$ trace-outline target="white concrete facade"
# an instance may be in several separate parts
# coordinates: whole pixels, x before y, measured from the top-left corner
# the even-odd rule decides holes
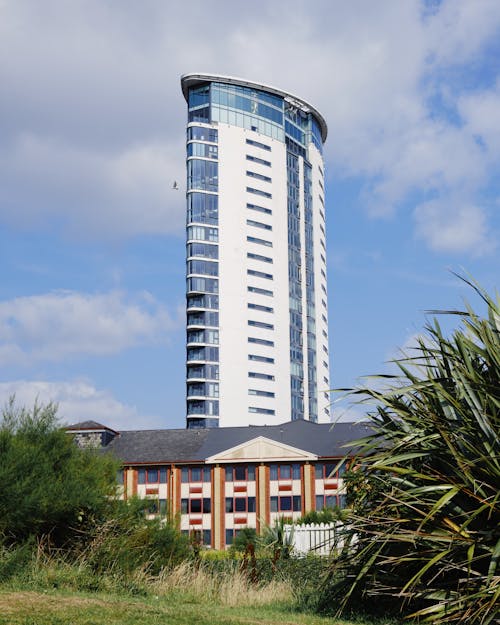
[[[188,333],[187,346],[187,427],[204,427],[276,424],[298,418],[319,421],[329,420],[329,374],[324,189],[321,147],[326,137],[326,125],[321,115],[306,103],[276,89],[228,77],[187,74],[181,80],[188,107],[187,167],[188,171],[187,266]],[[292,309],[297,312],[292,330]]]

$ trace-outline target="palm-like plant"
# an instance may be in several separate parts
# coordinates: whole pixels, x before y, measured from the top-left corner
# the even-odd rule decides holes
[[[405,614],[433,623],[491,623],[495,620],[500,588],[498,561],[500,557],[499,503],[500,465],[499,423],[500,419],[500,306],[479,287],[469,282],[487,305],[488,315],[482,319],[468,305],[466,311],[444,311],[461,319],[461,326],[447,339],[436,319],[426,326],[426,334],[419,339],[415,356],[395,361],[400,371],[385,389],[359,388],[350,392],[376,403],[376,412],[369,415],[373,427],[371,435],[361,441],[355,469],[347,479],[350,485],[353,511],[350,521],[354,539],[335,562],[325,592],[329,602],[335,602],[339,613],[362,603],[366,608],[399,609]]]

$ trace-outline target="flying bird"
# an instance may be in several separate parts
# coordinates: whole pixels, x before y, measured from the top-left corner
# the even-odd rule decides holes
[[[178,190],[179,188],[177,181],[174,181],[173,184],[172,189],[174,190]]]

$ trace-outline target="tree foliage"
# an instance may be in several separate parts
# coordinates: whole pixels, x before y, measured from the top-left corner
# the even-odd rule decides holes
[[[13,398],[2,411],[0,426],[0,537],[9,542],[21,542],[31,537],[49,536],[54,543],[59,544],[90,526],[104,514],[113,503],[112,495],[116,494],[116,471],[119,465],[108,455],[104,455],[95,450],[83,450],[78,448],[58,423],[55,404],[35,405],[31,410],[16,407]]]
[[[444,311],[460,320],[460,326],[447,338],[435,317],[426,327],[414,355],[395,361],[400,373],[387,382],[385,388],[362,388],[351,390],[353,395],[376,405],[376,412],[369,414],[373,432],[361,441],[357,469],[346,476],[351,492],[351,541],[333,567],[324,591],[325,601],[345,612],[361,605],[373,612],[395,609],[431,623],[492,623],[495,618],[500,590],[498,561],[500,557],[499,501],[500,463],[499,423],[500,419],[500,309],[498,297],[496,301],[476,285],[469,283],[486,303],[487,315],[482,319],[468,304],[465,311]]]

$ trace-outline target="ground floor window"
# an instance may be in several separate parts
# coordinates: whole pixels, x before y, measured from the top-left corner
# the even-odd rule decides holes
[[[201,543],[206,546],[211,546],[211,529],[205,529],[203,530],[181,530],[181,534],[185,535],[190,537],[193,542]]]
[[[316,495],[316,510],[321,510],[325,508],[332,509],[336,507],[344,508],[346,505],[346,495]]]
[[[225,532],[225,541],[226,545],[231,545],[233,544],[234,540],[238,535],[240,533],[241,529],[226,529]]]

